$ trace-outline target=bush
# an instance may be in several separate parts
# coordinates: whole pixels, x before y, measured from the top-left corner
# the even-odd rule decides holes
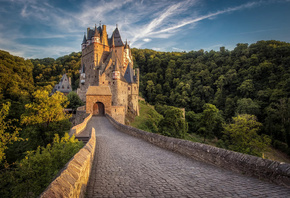
[[[1,175],[4,178],[9,176],[10,180],[1,181],[0,187],[2,190],[1,194],[9,195],[9,197],[36,197],[42,193],[45,188],[49,185],[52,180],[63,166],[76,154],[83,145],[83,143],[74,138],[74,136],[70,138],[67,132],[64,137],[60,139],[56,133],[52,144],[49,144],[45,147],[39,147],[33,151],[27,151],[26,157],[16,164],[16,168],[12,170],[6,170],[5,174]],[[4,189],[1,187],[6,187]]]

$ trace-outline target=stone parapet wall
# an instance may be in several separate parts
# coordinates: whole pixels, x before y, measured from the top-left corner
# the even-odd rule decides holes
[[[89,141],[65,166],[59,174],[51,183],[47,188],[40,196],[40,198],[53,198],[66,197],[68,198],[85,197],[85,193],[90,174],[93,162],[96,145],[95,130],[96,129],[92,128],[91,137]]]
[[[290,189],[290,164],[282,163],[249,155],[231,151],[199,143],[173,138],[168,137],[148,132],[129,126],[124,125],[115,121],[110,115],[106,115],[110,122],[118,129],[123,132],[136,137],[142,139],[160,147],[176,152],[194,159],[220,167],[229,170],[243,174],[256,177],[260,179],[269,181],[277,184],[286,186]]]
[[[88,117],[86,117],[82,123],[75,126],[71,128],[70,132],[69,133],[70,137],[73,135],[77,136],[75,135],[77,135],[86,128],[88,121],[91,119],[92,115],[91,113]]]

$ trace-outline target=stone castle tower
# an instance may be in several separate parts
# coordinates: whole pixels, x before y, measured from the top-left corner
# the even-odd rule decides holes
[[[137,115],[139,114],[138,100],[139,90],[139,69],[133,70],[133,62],[131,54],[131,50],[127,42],[124,44],[121,38],[121,36],[117,27],[113,32],[111,38],[109,38],[106,29],[106,24],[93,29],[87,28],[87,34],[84,36],[82,44],[82,53],[80,75],[80,83],[77,92],[81,99],[86,102],[86,113],[100,114],[107,113],[120,122],[124,124],[125,116],[128,110]]]

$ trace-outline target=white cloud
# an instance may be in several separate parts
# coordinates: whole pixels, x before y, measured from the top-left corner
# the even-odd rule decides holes
[[[145,42],[149,42],[153,39],[145,38],[144,38],[143,41]]]

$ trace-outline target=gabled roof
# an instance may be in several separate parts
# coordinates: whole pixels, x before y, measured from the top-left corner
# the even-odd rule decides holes
[[[112,94],[109,86],[89,86],[86,94],[88,97],[88,95],[95,96],[93,95],[104,96],[111,96]]]
[[[131,68],[131,63],[129,63],[125,72],[124,78],[125,78],[128,83],[134,83],[134,79],[133,76],[134,78],[134,73],[132,67]]]

